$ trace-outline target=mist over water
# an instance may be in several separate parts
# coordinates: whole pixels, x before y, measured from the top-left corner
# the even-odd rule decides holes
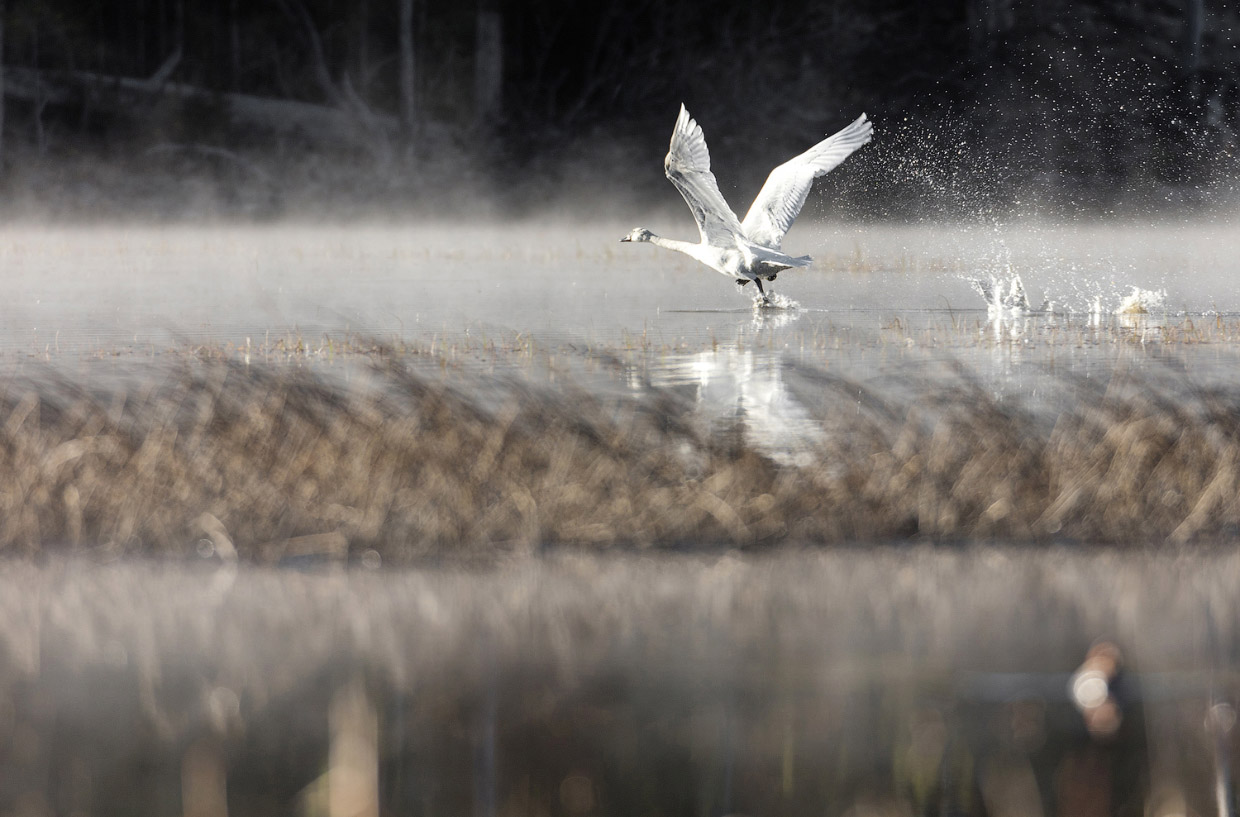
[[[15,0],[0,13],[0,814],[363,817],[681,815],[1222,817],[1235,809],[1240,501],[1240,199],[1240,12],[1219,3],[973,0],[955,5],[862,0],[422,2],[128,3]],[[875,139],[816,184],[782,250],[816,260],[769,283],[770,302],[686,257],[616,240],[638,225],[687,241],[699,232],[661,163],[682,102],[704,129],[722,195],[742,214],[772,168],[866,112]]]
[[[9,227],[1,256],[10,293],[0,310],[0,366],[34,374],[44,365],[95,380],[131,378],[187,353],[303,367],[356,380],[366,367],[362,349],[376,343],[409,350],[407,365],[446,376],[472,379],[513,376],[545,384],[563,376],[611,398],[659,387],[692,387],[705,425],[743,414],[745,429],[761,448],[782,458],[799,456],[815,433],[803,417],[808,394],[793,395],[784,381],[786,366],[810,367],[902,394],[966,367],[995,393],[1027,401],[1047,378],[1064,373],[1106,377],[1115,369],[1179,366],[1197,387],[1229,380],[1240,310],[1231,261],[1240,250],[1240,228],[1219,224],[872,225],[816,223],[808,219],[789,236],[788,251],[815,255],[812,269],[786,272],[770,287],[773,305],[760,309],[752,294],[688,259],[638,245],[616,245],[617,225],[547,222],[328,226],[108,228]],[[1005,293],[1019,278],[1027,306],[996,309],[974,287],[986,280]],[[599,366],[604,355],[620,365]]]

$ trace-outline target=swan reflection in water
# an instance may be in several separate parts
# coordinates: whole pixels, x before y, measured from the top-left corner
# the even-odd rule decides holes
[[[820,424],[788,387],[784,377],[784,364],[780,350],[767,345],[770,331],[788,326],[800,317],[798,310],[762,310],[756,312],[736,343],[714,345],[712,349],[695,353],[671,354],[651,365],[648,385],[660,388],[688,389],[699,416],[712,431],[739,430],[746,443],[782,464],[804,464],[825,436]]]

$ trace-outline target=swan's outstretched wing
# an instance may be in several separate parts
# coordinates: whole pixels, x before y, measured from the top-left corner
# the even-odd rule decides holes
[[[814,146],[802,154],[773,169],[742,223],[745,236],[753,242],[778,250],[784,236],[802,209],[814,180],[835,168],[856,150],[871,140],[872,126],[864,114],[845,128]]]
[[[710,169],[710,157],[702,131],[682,104],[665,161],[665,171],[668,178],[678,189],[688,204],[698,225],[704,242],[718,246],[731,246],[742,232],[740,223],[720,192],[715,178]]]

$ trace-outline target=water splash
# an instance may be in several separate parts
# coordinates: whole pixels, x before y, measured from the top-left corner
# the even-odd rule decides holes
[[[754,309],[771,309],[794,310],[800,308],[800,303],[778,292],[768,292],[765,299],[759,294],[755,294],[753,301]]]
[[[1021,275],[1011,272],[1009,267],[1003,274],[992,274],[985,278],[971,278],[967,279],[971,285],[986,301],[988,313],[991,317],[1017,316],[1051,311],[1051,305],[1047,300],[1036,308],[1031,305]]]
[[[1164,308],[1167,295],[1166,289],[1154,290],[1148,290],[1133,286],[1131,291],[1128,295],[1123,297],[1115,314],[1120,315],[1144,315]]]
[[[1115,279],[1119,277],[1116,270],[1101,274],[1077,265],[1057,268],[1048,272],[1044,300],[1036,306],[1031,302],[1021,275],[1012,271],[1008,264],[998,272],[964,278],[986,302],[988,314],[992,319],[1049,314],[1085,314],[1092,325],[1099,325],[1110,316],[1125,316],[1144,315],[1166,310],[1167,289],[1148,289],[1125,283],[1129,291],[1126,295]]]
[[[1089,313],[1089,323],[1091,327],[1100,327],[1105,313],[1102,304],[1101,295],[1096,295],[1090,304]]]
[[[752,313],[751,330],[760,331],[766,329],[778,329],[786,327],[799,319],[803,313],[794,308],[790,309],[769,308],[755,308]]]

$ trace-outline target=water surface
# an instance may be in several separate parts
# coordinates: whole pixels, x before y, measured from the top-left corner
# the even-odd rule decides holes
[[[498,376],[573,383],[607,396],[659,387],[688,390],[706,420],[743,416],[753,439],[773,450],[795,453],[814,439],[813,392],[789,383],[796,368],[813,369],[875,388],[907,391],[966,372],[995,394],[1053,406],[1053,384],[1062,376],[1109,377],[1116,369],[1179,373],[1195,386],[1231,382],[1240,348],[1240,290],[1233,285],[1240,232],[1226,225],[1070,226],[927,226],[799,225],[787,249],[816,256],[813,269],[786,273],[771,287],[794,308],[755,309],[750,291],[678,254],[617,242],[628,229],[614,225],[571,226],[531,223],[487,227],[454,225],[66,228],[8,227],[0,255],[8,290],[0,312],[0,365],[18,370],[50,364],[80,377],[142,377],[164,355],[207,354],[311,367],[349,377],[376,343],[395,349],[411,364],[463,379]],[[1032,304],[1048,308],[1029,315],[991,315],[969,280],[1015,276],[1025,281]],[[1113,314],[1134,287],[1166,294],[1148,314]]]

